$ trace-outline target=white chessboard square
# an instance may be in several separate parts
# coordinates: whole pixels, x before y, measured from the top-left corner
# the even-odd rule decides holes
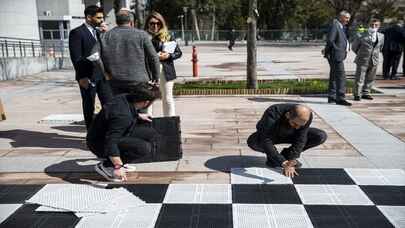
[[[396,228],[405,228],[405,206],[377,206],[377,207]]]
[[[99,215],[83,217],[76,226],[77,228],[98,227],[110,227],[125,228],[129,227],[134,228],[153,228],[156,222],[161,208],[161,204],[147,204],[140,206],[136,207],[132,207],[117,211]]]
[[[109,189],[99,188],[88,185],[70,184],[49,184],[45,186],[26,202],[37,204],[44,206],[76,212],[93,212],[104,213],[122,206],[123,201],[134,206],[141,205],[145,203],[124,188]]]
[[[361,189],[356,185],[312,185],[296,184],[295,187],[303,203],[307,205],[374,205],[373,203]]]
[[[194,203],[207,204],[228,204],[232,203],[232,193],[230,184],[170,184],[167,191],[164,199],[164,203],[179,203],[190,204]]]
[[[285,176],[281,173],[281,169],[259,168],[255,168],[249,167],[251,168],[232,168],[231,173],[231,183],[234,184],[293,184],[291,178]]]
[[[4,221],[20,207],[23,205],[21,204],[0,204],[0,224]]]
[[[233,220],[234,228],[265,228],[269,227],[288,228],[294,228],[313,227],[310,219],[303,205],[283,204],[233,204]]]
[[[346,168],[345,170],[348,175],[354,180],[357,185],[384,185],[401,186],[405,186],[405,171],[401,169],[378,169],[356,168]]]

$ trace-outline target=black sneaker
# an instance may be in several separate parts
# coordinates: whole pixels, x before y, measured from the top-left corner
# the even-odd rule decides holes
[[[328,98],[328,103],[335,103],[336,101],[336,99],[334,98]]]
[[[361,100],[359,96],[354,96],[354,101],[360,101]]]
[[[122,179],[114,174],[114,168],[112,167],[105,167],[103,164],[103,162],[99,162],[101,163],[95,165],[95,171],[99,174],[101,175],[109,181],[118,182],[122,182]]]
[[[368,95],[362,95],[361,97],[362,99],[373,100],[373,97],[372,96],[367,94]]]
[[[340,105],[347,106],[351,106],[352,104],[345,100],[340,100],[335,102],[337,103],[335,104]]]

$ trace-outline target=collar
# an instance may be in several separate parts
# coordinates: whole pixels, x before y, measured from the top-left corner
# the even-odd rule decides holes
[[[90,30],[95,30],[95,28],[91,25],[86,22],[84,22],[85,26]]]

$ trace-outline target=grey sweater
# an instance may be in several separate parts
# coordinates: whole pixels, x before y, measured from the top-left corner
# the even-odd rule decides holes
[[[123,26],[117,26],[104,34],[102,41],[102,55],[101,57],[104,64],[105,70],[108,73],[112,75],[112,82],[118,83],[145,82],[152,80],[158,80],[159,76],[159,64],[160,64],[158,56],[147,33],[141,30],[135,28]],[[150,69],[150,76],[148,73],[147,68]]]

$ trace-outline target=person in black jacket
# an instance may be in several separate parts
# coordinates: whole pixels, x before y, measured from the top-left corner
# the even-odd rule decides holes
[[[176,78],[176,74],[175,67],[173,61],[181,57],[182,53],[179,47],[172,37],[169,34],[167,26],[165,21],[162,15],[157,12],[153,12],[147,17],[145,25],[145,29],[152,37],[152,43],[159,57],[161,65],[161,70],[159,78],[160,82],[160,90],[162,95],[163,115],[166,116],[175,116],[175,104],[173,96],[173,91],[174,81]]]
[[[396,77],[398,66],[400,61],[401,55],[404,50],[405,36],[405,31],[402,26],[400,22],[387,28],[382,31],[385,37],[384,46],[382,51],[383,53],[383,78],[386,79],[396,80],[400,79],[397,75]]]
[[[158,139],[160,135],[150,125],[144,122],[151,122],[151,117],[147,114],[139,113],[139,110],[144,109],[151,105],[157,96],[154,92],[148,89],[146,84],[141,84],[133,88],[133,93],[117,95],[108,103],[103,107],[92,123],[86,138],[88,147],[97,157],[102,158],[107,160],[96,165],[95,170],[107,179],[113,181],[125,181],[126,177],[124,164],[141,162],[150,160],[152,155],[152,147]]]
[[[295,104],[284,103],[270,106],[264,113],[261,119],[256,125],[257,131],[248,137],[247,143],[250,148],[254,150],[266,153],[267,157],[266,165],[272,167],[276,167],[280,166],[284,168],[284,174],[289,177],[292,177],[297,174],[295,168],[302,166],[297,160],[302,152],[308,149],[319,145],[326,141],[328,135],[322,130],[309,127],[312,121],[313,116],[311,111],[307,106]],[[282,152],[278,154],[275,144],[281,144],[286,143],[291,144],[291,146],[282,150]]]
[[[82,105],[84,117],[87,129],[89,128],[93,118],[95,101],[95,97],[97,93],[102,105],[108,102],[112,97],[111,90],[101,70],[93,65],[91,61],[87,59],[91,54],[92,50],[96,43],[100,40],[100,36],[99,32],[96,28],[103,22],[103,9],[95,5],[87,6],[84,12],[85,16],[85,23],[71,31],[69,35],[69,47],[70,55],[76,74],[76,79],[79,85],[82,99]]]

